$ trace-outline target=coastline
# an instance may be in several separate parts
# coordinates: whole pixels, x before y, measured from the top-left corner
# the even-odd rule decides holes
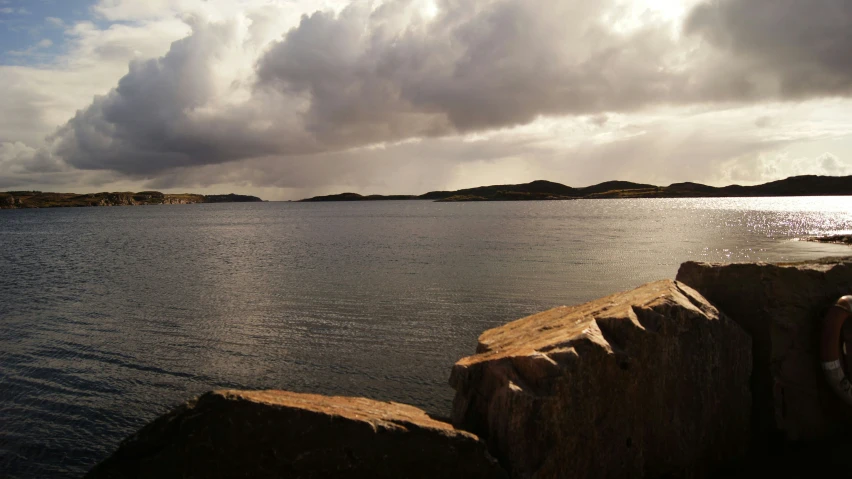
[[[263,202],[260,198],[253,196],[231,194],[217,195],[204,195],[187,193],[183,194],[166,194],[156,191],[130,192],[77,194],[73,193],[58,193],[34,191],[10,191],[0,193],[0,209],[23,209],[69,207],[128,206],[179,204],[221,203],[240,202]]]
[[[852,195],[852,176],[838,177],[808,175],[792,177],[764,184],[749,186],[733,185],[718,187],[689,182],[660,186],[622,181],[609,181],[586,187],[577,188],[545,180],[537,180],[526,184],[484,186],[453,191],[434,191],[419,195],[364,195],[350,192],[303,199],[299,202],[373,201],[392,200],[429,200],[443,202],[504,201],[547,201],[584,199],[683,198],[762,197],[797,196],[839,196]]]
[[[852,235],[846,234],[842,234],[838,235],[831,235],[825,236],[807,237],[800,239],[805,241],[821,243],[834,244],[839,244],[852,245]]]

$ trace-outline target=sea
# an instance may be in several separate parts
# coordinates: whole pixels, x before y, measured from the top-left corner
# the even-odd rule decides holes
[[[205,391],[224,388],[279,389],[335,395],[351,395],[409,403],[438,416],[448,416],[454,391],[447,384],[451,367],[459,358],[472,354],[482,331],[555,306],[577,304],[659,279],[674,278],[681,262],[692,260],[714,262],[793,261],[851,254],[848,246],[799,241],[804,236],[852,232],[852,197],[802,197],[794,198],[621,199],[532,202],[437,203],[426,201],[319,203],[282,202],[40,209],[0,211],[0,478],[78,477],[116,449],[121,440],[169,409]]]

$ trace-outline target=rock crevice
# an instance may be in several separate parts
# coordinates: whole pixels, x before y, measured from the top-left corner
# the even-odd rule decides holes
[[[826,258],[821,260],[798,263],[765,264],[761,263],[731,264],[683,263],[677,275],[678,280],[694,288],[743,327],[753,337],[753,382],[755,431],[756,447],[768,447],[774,439],[783,441],[816,440],[829,436],[852,423],[852,413],[836,399],[823,380],[818,357],[818,345],[821,321],[827,310],[839,297],[852,292],[852,258]]]
[[[453,369],[450,382],[456,390],[452,423],[486,438],[492,451],[514,477],[568,477],[595,477],[601,475],[600,464],[605,464],[607,477],[655,477],[668,474],[697,476],[746,453],[750,427],[750,395],[748,380],[751,370],[751,339],[738,325],[721,314],[690,287],[665,280],[578,306],[557,308],[487,331],[480,338],[479,354],[460,360]],[[558,368],[540,358],[545,351],[560,351]]]

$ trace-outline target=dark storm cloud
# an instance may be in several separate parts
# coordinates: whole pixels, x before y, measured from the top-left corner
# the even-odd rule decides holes
[[[700,5],[691,12],[685,24],[685,32],[701,36],[715,48],[721,57],[712,72],[717,81],[708,81],[707,94],[721,99],[750,100],[766,98],[789,99],[801,99],[824,96],[846,96],[852,93],[852,0],[714,0]]]
[[[238,102],[218,102],[222,91],[217,82],[230,66],[220,60],[241,47],[236,23],[209,25],[198,22],[189,37],[174,43],[166,57],[134,64],[116,88],[73,117],[53,138],[55,153],[76,168],[107,169],[150,178],[169,170],[253,158],[289,158],[312,163],[316,153],[338,152],[371,144],[420,137],[438,137],[525,124],[541,116],[634,111],[647,106],[850,94],[850,0],[721,0],[699,5],[689,16],[679,45],[669,25],[652,20],[635,29],[618,28],[620,5],[613,0],[597,2],[540,0],[442,0],[436,19],[422,19],[410,0],[390,0],[373,11],[357,1],[338,14],[319,12],[308,16],[256,59],[256,74],[247,97]]]
[[[120,80],[118,86],[106,95],[96,97],[92,105],[76,114],[54,137],[56,153],[73,166],[84,169],[112,169],[128,173],[150,173],[173,167],[222,162],[245,156],[253,156],[273,149],[271,137],[247,127],[246,116],[254,113],[248,110],[207,112],[204,108],[216,95],[214,61],[234,40],[233,24],[213,25],[197,24],[191,35],[173,43],[168,53],[162,58],[130,63],[130,72]]]
[[[395,0],[373,10],[355,3],[339,14],[319,12],[305,18],[258,59],[256,83],[251,98],[240,104],[207,108],[215,99],[214,76],[223,74],[213,66],[223,52],[234,47],[234,25],[194,25],[192,35],[173,44],[168,54],[159,59],[133,63],[118,87],[75,116],[54,138],[56,153],[79,169],[113,169],[128,174],[152,174],[166,169],[270,155],[291,156],[333,151],[414,137],[430,137],[524,124],[542,115],[633,109],[651,100],[669,97],[673,82],[664,61],[671,46],[669,37],[653,24],[629,34],[614,34],[600,18],[612,6],[609,2],[495,1],[447,0],[440,5],[441,16],[430,21],[421,18],[409,0]]]
[[[629,34],[615,34],[601,17],[612,8],[612,2],[573,2],[545,0],[497,1],[448,0],[442,3],[440,17],[401,32],[391,27],[406,2],[389,3],[373,13],[350,9],[339,16],[320,12],[306,18],[260,60],[258,73],[261,85],[273,85],[286,92],[306,95],[312,102],[307,116],[309,128],[324,139],[342,141],[471,131],[528,123],[540,115],[567,114],[632,109],[650,100],[666,99],[677,85],[666,63],[666,52],[672,46],[666,33],[653,24]],[[374,25],[366,34],[364,24]]]

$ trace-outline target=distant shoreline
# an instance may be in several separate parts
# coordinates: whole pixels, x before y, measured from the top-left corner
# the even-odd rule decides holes
[[[846,234],[842,234],[840,235],[821,236],[813,237],[808,237],[802,239],[805,241],[832,244],[841,244],[852,245],[852,235]]]
[[[549,181],[539,180],[524,184],[487,186],[451,191],[434,191],[419,195],[362,195],[350,192],[332,195],[319,196],[298,200],[304,202],[384,201],[393,200],[427,200],[443,202],[504,201],[541,201],[618,198],[698,198],[808,196],[843,196],[852,195],[852,176],[841,177],[808,175],[794,177],[754,186],[731,185],[723,187],[715,187],[692,182],[676,183],[665,187],[624,181],[610,181],[582,188],[576,188]]]
[[[262,202],[263,200],[254,196],[232,194],[218,195],[183,194],[165,194],[157,191],[101,193],[78,194],[72,193],[58,193],[34,191],[9,191],[0,193],[0,209],[22,209],[68,207],[127,206],[174,204],[224,203],[245,202]]]

